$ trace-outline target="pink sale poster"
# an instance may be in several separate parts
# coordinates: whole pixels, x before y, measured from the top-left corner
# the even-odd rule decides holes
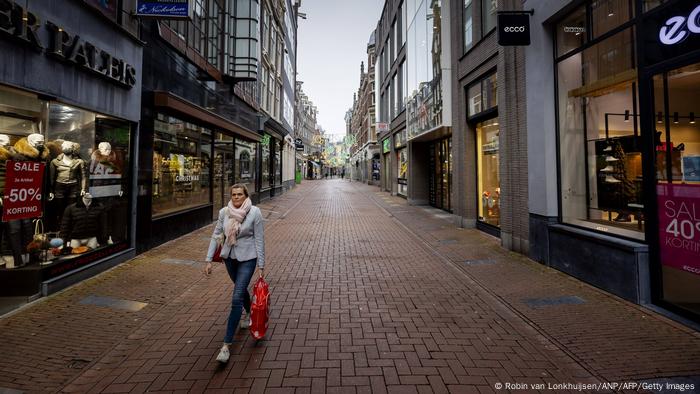
[[[700,276],[700,185],[676,184],[658,184],[657,189],[659,216],[659,229],[660,255],[662,265],[671,267],[695,274]]]

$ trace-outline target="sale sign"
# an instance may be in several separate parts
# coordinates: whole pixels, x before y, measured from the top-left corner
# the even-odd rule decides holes
[[[694,184],[657,184],[657,195],[659,211],[659,225],[660,255],[662,265],[671,267],[695,274],[700,275],[700,185]]]
[[[2,221],[5,222],[19,219],[39,217],[42,215],[42,189],[45,163],[25,161],[14,161],[10,160],[6,162],[6,179],[3,203]]]

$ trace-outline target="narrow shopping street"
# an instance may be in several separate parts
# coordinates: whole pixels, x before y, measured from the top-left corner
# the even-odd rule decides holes
[[[358,183],[336,179],[304,182],[290,192],[261,204],[266,221],[267,278],[272,288],[272,314],[268,336],[256,343],[245,330],[238,331],[230,362],[222,367],[215,359],[223,337],[232,286],[222,266],[218,265],[208,278],[200,273],[211,226],[154,249],[121,266],[26,307],[0,320],[0,352],[5,362],[0,367],[0,392],[277,392],[490,392],[507,384],[577,384],[637,382],[697,382],[700,375],[700,337],[697,332],[643,308],[621,300],[501,248],[496,239],[475,230],[455,228],[445,211],[407,205],[406,201]],[[580,391],[574,386],[555,386],[557,392]]]

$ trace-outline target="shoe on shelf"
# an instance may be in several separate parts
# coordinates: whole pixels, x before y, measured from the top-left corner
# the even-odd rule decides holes
[[[607,175],[605,178],[605,182],[608,183],[621,183],[621,181],[613,177],[614,176]]]
[[[615,170],[611,165],[607,165],[606,167],[600,170],[600,172],[614,172]]]
[[[607,156],[605,160],[607,161],[605,162],[614,162],[619,161],[619,159],[613,156]]]
[[[612,146],[608,146],[604,149],[602,150],[605,152],[612,152]]]
[[[228,346],[224,345],[223,345],[216,359],[219,362],[223,363],[227,363],[230,357],[230,352]]]

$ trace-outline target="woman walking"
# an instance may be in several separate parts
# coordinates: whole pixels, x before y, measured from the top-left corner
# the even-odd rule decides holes
[[[264,274],[264,246],[263,219],[260,209],[252,205],[247,188],[242,184],[235,184],[230,189],[231,199],[227,206],[219,211],[218,220],[212,236],[206,258],[205,274],[210,275],[212,267],[212,259],[218,244],[223,243],[221,254],[229,276],[234,283],[231,308],[229,316],[223,345],[217,357],[217,361],[224,363],[228,361],[230,354],[229,347],[233,340],[234,333],[242,314],[242,309],[246,310],[248,318],[241,322],[241,328],[248,328],[251,306],[251,301],[248,287],[257,265],[261,278]]]

